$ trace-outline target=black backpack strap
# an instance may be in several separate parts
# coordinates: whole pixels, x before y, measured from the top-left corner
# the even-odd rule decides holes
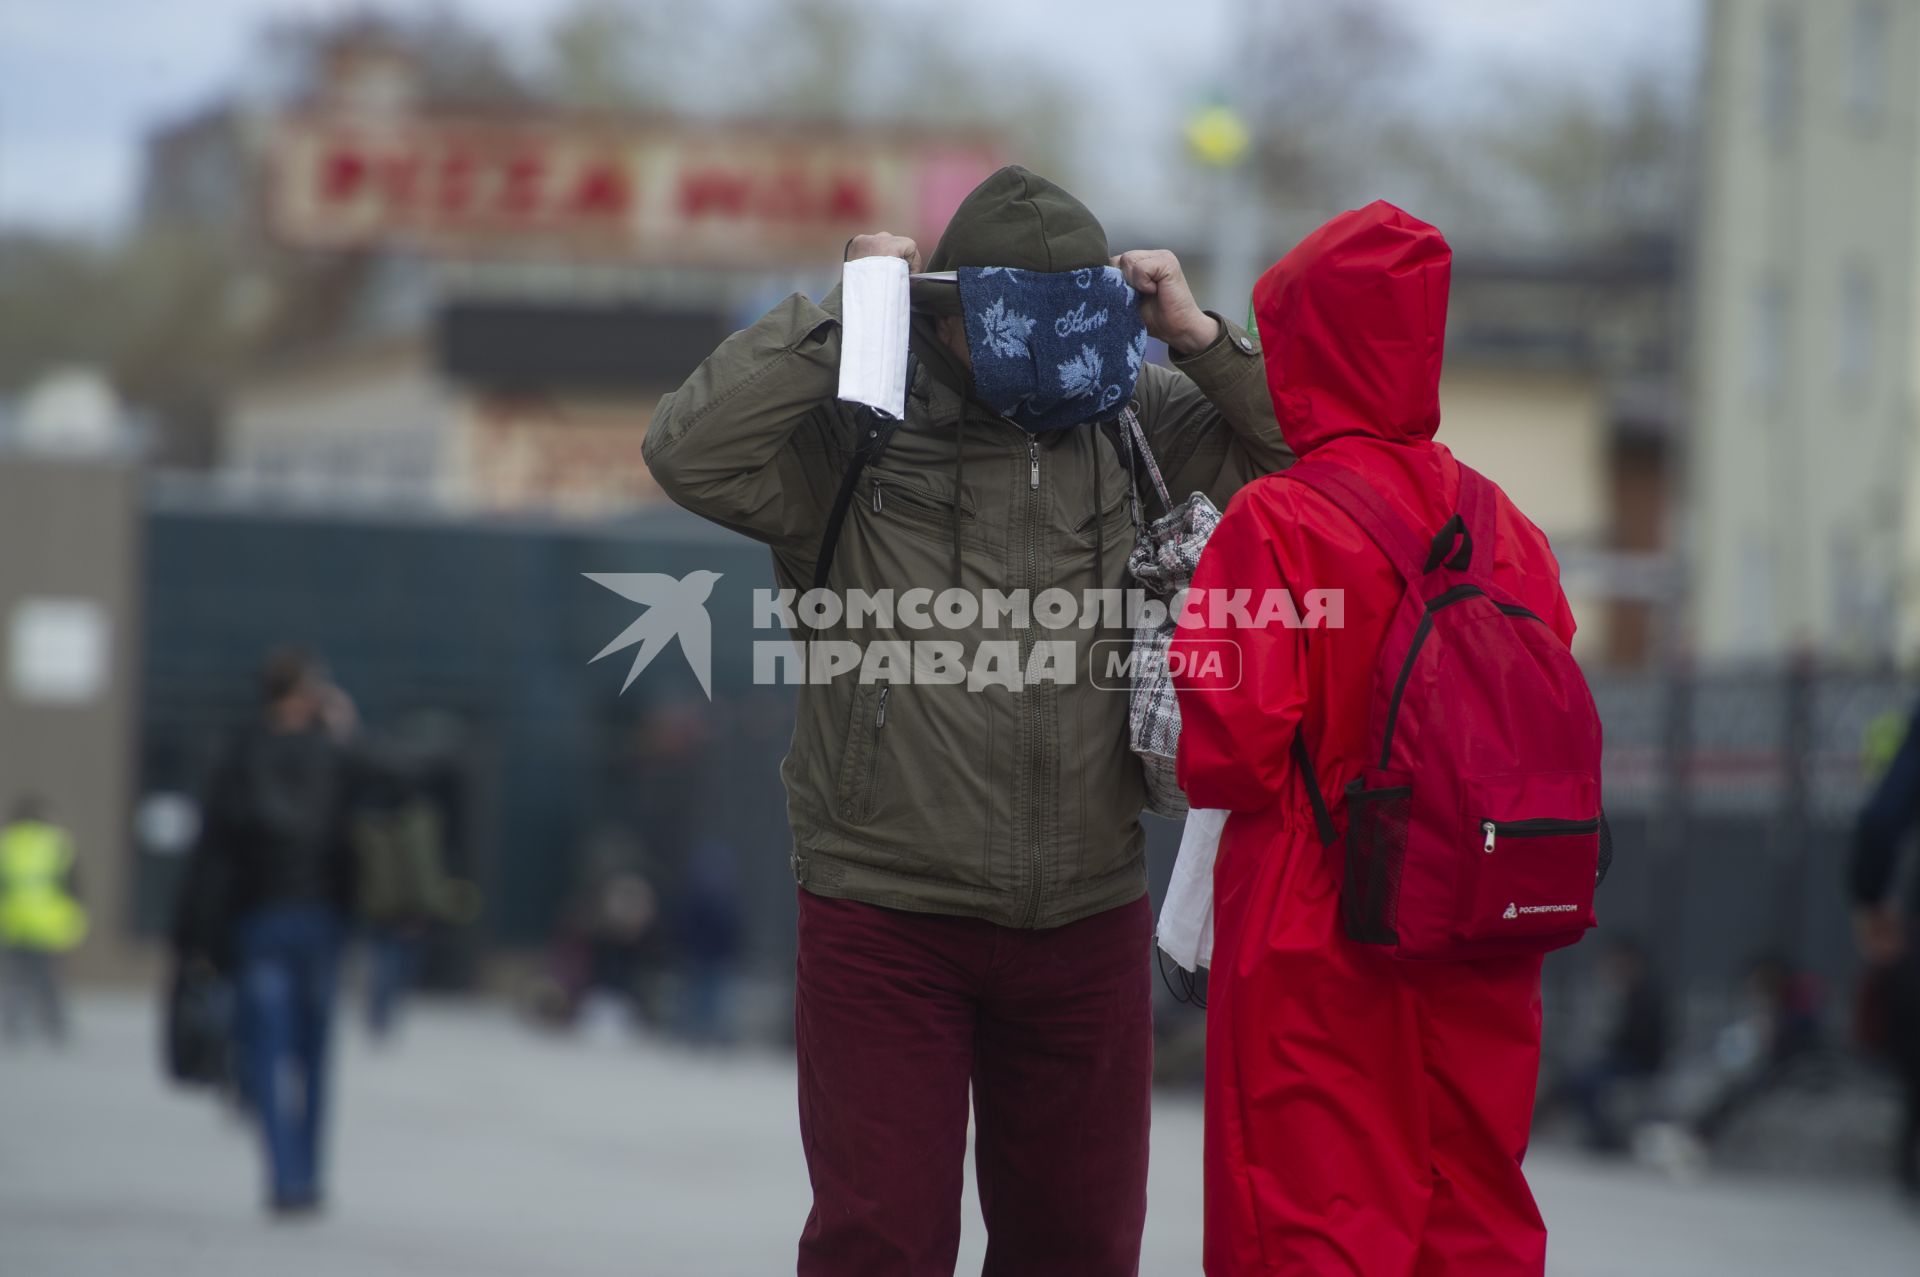
[[[826,584],[841,532],[860,477],[866,467],[883,455],[894,433],[903,423],[869,407],[861,410],[860,415],[865,421],[865,428],[842,479],[827,521],[816,557],[812,588],[821,588]],[[918,357],[910,351],[907,360],[906,380],[910,388],[917,372]]]
[[[1304,737],[1304,723],[1297,729],[1292,746],[1293,760],[1306,787],[1318,834],[1324,846],[1332,847],[1337,837],[1329,807],[1317,779]]]

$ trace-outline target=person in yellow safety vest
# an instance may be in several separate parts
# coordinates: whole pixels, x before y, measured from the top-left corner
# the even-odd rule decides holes
[[[60,955],[76,947],[85,937],[88,919],[74,892],[75,856],[68,831],[47,820],[42,802],[29,796],[17,804],[10,820],[0,828],[0,946],[5,952],[6,984],[0,1026],[9,1040],[20,1036],[30,1003],[37,1003],[40,1019],[48,1035],[56,1041],[64,1037],[66,1024],[58,968]]]

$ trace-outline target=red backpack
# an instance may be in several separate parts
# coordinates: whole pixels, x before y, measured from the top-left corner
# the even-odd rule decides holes
[[[1307,461],[1284,473],[1323,495],[1371,536],[1408,584],[1378,656],[1370,714],[1366,768],[1345,793],[1348,823],[1341,907],[1348,937],[1408,959],[1462,959],[1547,951],[1575,943],[1595,924],[1594,895],[1611,855],[1601,810],[1601,724],[1584,676],[1566,646],[1544,621],[1504,593],[1492,578],[1497,493],[1490,481],[1462,464],[1458,513],[1428,543],[1351,470]],[[1324,844],[1334,845],[1335,829],[1301,735],[1293,748]]]

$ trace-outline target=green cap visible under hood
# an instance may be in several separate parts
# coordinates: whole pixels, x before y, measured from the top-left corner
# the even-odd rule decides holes
[[[951,271],[961,267],[1010,267],[1042,272],[1060,272],[1108,265],[1110,257],[1104,229],[1088,208],[1060,186],[1018,165],[1000,168],[981,183],[959,204],[925,268],[931,272]],[[915,300],[929,309],[958,313],[958,291],[948,285],[914,289]]]

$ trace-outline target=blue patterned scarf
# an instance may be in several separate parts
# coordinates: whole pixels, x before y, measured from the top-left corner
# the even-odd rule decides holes
[[[957,270],[976,399],[1030,432],[1046,432],[1116,416],[1130,398],[1144,360],[1146,332],[1134,292],[1116,268],[1106,267],[1051,273],[996,267],[976,267]]]

